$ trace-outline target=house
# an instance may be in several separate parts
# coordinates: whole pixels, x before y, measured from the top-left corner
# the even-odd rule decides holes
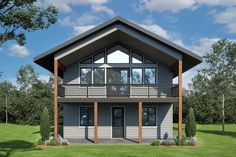
[[[50,50],[35,57],[33,61],[54,74],[54,128],[55,126],[54,136],[58,137],[58,104],[63,105],[64,121],[64,138],[71,139],[91,139],[98,144],[100,139],[110,139],[117,138],[135,140],[140,144],[144,139],[173,138],[173,103],[178,103],[179,111],[178,132],[178,136],[182,137],[182,73],[201,63],[202,58],[196,54],[171,42],[121,17],[116,17]],[[172,81],[174,77],[178,77],[178,84],[174,85]],[[58,85],[58,77],[63,78],[63,83]]]

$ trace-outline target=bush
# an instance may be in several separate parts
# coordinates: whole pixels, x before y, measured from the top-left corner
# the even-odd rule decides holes
[[[45,143],[44,139],[43,141],[42,138],[40,138],[37,142],[38,145],[44,145]]]
[[[59,144],[55,138],[51,136],[48,140],[45,141],[45,145],[51,146],[55,146],[60,145],[60,142]]]
[[[181,146],[188,145],[188,143],[187,138],[183,136],[182,138],[176,138],[175,142],[177,146]]]
[[[64,139],[64,140],[61,141],[61,145],[70,145],[68,141]]]
[[[160,140],[156,139],[158,140],[153,141],[151,144],[153,146],[159,146],[160,144]]]
[[[186,120],[185,132],[187,137],[194,137],[196,134],[196,123],[195,118],[194,111],[192,107],[190,107],[188,111],[188,114]]]
[[[188,145],[192,146],[196,146],[197,145],[197,141],[196,138],[192,137],[188,140]]]
[[[43,109],[43,112],[41,116],[40,123],[40,132],[41,138],[44,142],[45,141],[49,138],[50,134],[50,120],[48,110],[46,107]]]
[[[162,143],[162,144],[166,146],[175,145],[175,141],[174,140],[166,139],[167,140],[163,140]]]

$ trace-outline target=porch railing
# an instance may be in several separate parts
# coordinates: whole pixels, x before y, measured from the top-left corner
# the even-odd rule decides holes
[[[169,85],[159,84],[152,84],[148,85],[140,84],[85,84],[60,84],[58,90],[59,88],[59,96],[62,97],[74,97],[91,98],[95,97],[97,98],[102,97],[100,98],[113,97],[128,97],[136,98],[148,97],[146,98],[155,97],[177,97],[178,95],[178,85],[176,84]]]

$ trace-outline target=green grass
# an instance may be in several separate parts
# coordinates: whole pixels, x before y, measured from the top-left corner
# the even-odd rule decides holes
[[[39,127],[35,126],[19,125],[7,124],[0,124],[0,156],[13,156],[31,157],[48,156],[53,157],[64,156],[93,157],[97,156],[106,157],[116,157],[120,156],[125,157],[145,157],[143,156],[152,157],[156,156],[167,157],[189,157],[193,156],[198,157],[235,157],[236,151],[236,124],[230,124],[225,127],[226,131],[225,135],[221,135],[221,129],[220,125],[197,125],[197,132],[198,146],[194,147],[179,147],[175,146],[169,147],[156,147],[148,145],[82,145],[78,145],[63,147],[47,147],[41,148],[34,145],[39,137],[39,132],[38,134]],[[177,130],[175,127],[175,132]]]

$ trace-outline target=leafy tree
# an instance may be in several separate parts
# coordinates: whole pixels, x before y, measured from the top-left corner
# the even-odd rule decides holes
[[[195,118],[194,111],[192,107],[190,107],[188,111],[188,116],[187,114],[186,121],[185,132],[187,137],[194,137],[196,134],[196,123]]]
[[[43,141],[47,140],[49,138],[50,134],[50,122],[48,109],[45,107],[43,110],[42,115],[40,121],[40,134]]]
[[[25,32],[31,32],[42,29],[47,29],[48,27],[56,22],[57,13],[57,9],[53,6],[49,6],[46,8],[41,7],[36,4],[37,0],[1,0],[0,3],[0,23],[1,27],[0,32],[0,45],[9,40],[16,40],[19,45],[24,45],[25,43]]]
[[[222,95],[224,94],[226,98],[225,101],[225,121],[229,123],[236,123],[236,116],[235,118],[236,111],[236,69],[236,43],[225,39],[219,41],[212,45],[212,52],[204,56],[204,60],[207,66],[198,72],[198,73],[193,79],[193,86],[188,97],[189,101],[189,105],[193,107],[196,112],[196,119],[198,123],[220,123],[222,120]]]

